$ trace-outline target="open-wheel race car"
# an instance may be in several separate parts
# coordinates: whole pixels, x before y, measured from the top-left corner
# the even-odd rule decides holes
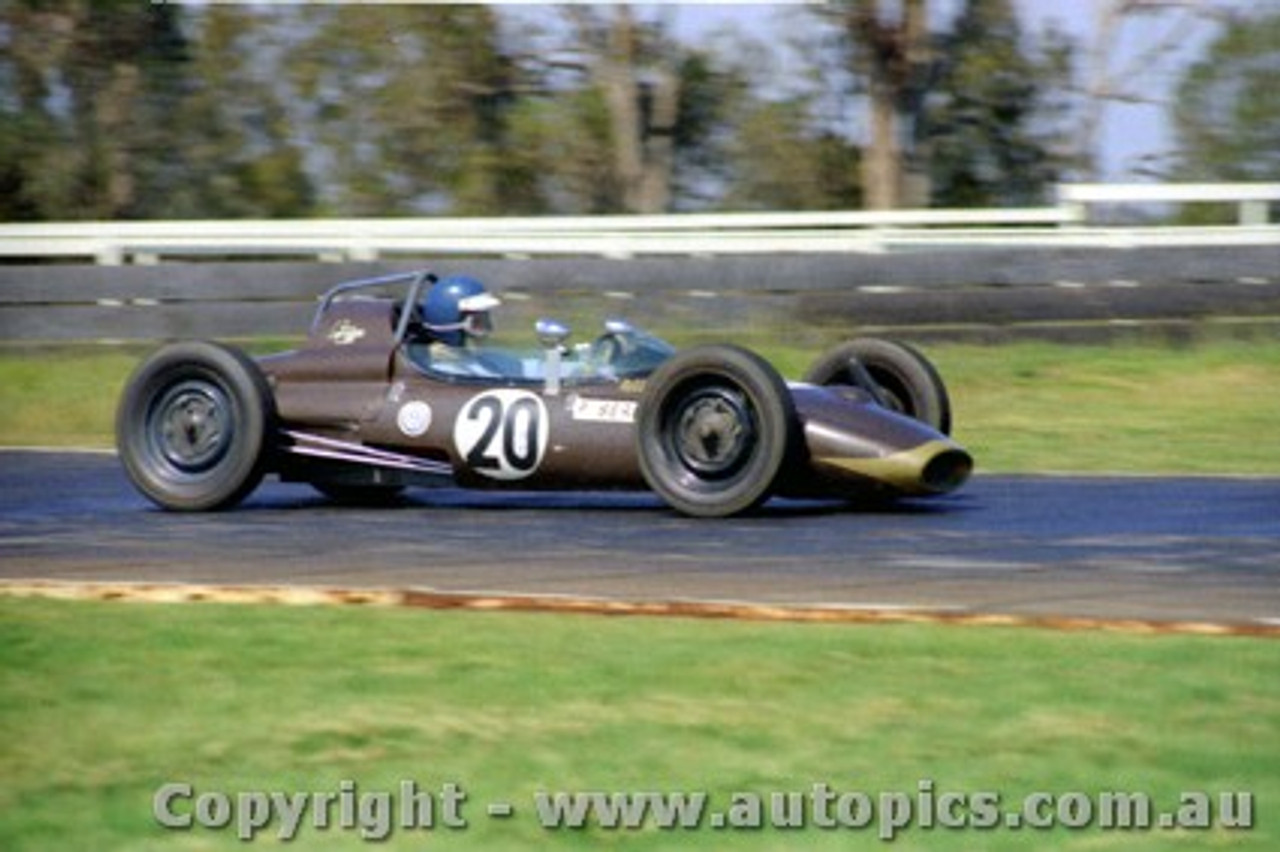
[[[949,438],[951,414],[946,388],[929,361],[907,345],[876,338],[854,339],[820,358],[800,383],[787,383],[762,357],[735,345],[707,345],[681,350],[623,321],[608,321],[594,341],[569,347],[567,326],[541,319],[535,328],[538,345],[525,352],[480,344],[497,300],[475,279],[418,272],[339,284],[322,297],[308,339],[298,349],[253,360],[238,349],[207,341],[167,343],[139,366],[125,388],[117,413],[117,447],[127,475],[142,494],[165,509],[195,511],[232,507],[269,475],[310,484],[337,501],[366,503],[384,502],[409,486],[451,484],[471,488],[607,490],[650,488],[674,509],[692,516],[732,516],[757,506],[773,495],[846,499],[881,496],[946,494],[964,484],[972,469],[971,455]]]

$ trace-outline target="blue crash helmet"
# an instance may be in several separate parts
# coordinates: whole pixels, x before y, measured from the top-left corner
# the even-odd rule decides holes
[[[436,283],[429,291],[422,303],[422,315],[423,325],[433,340],[452,346],[464,346],[469,337],[482,338],[490,332],[493,326],[488,312],[501,304],[500,300],[488,292],[480,281],[466,276],[451,276]]]

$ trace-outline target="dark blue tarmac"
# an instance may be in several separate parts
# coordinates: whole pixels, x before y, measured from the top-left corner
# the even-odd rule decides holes
[[[773,502],[752,517],[710,521],[679,517],[648,494],[498,494],[447,489],[415,491],[392,509],[357,509],[333,506],[304,486],[268,482],[239,509],[212,515],[161,513],[132,491],[113,456],[105,455],[0,451],[0,578],[215,583],[289,583],[596,596],[634,600],[728,600],[769,603],[895,606],[1013,614],[1280,624],[1280,479],[979,476],[955,496],[867,510],[828,503]]]

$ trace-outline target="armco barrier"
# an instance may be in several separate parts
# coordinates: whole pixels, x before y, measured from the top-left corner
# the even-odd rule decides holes
[[[1056,206],[1028,208],[618,215],[579,217],[397,218],[265,220],[0,223],[0,258],[10,262],[95,262],[102,265],[149,264],[178,259],[293,258],[336,262],[385,260],[406,257],[630,257],[873,253],[963,250],[978,247],[1065,248],[1077,247],[1252,246],[1280,243],[1280,225],[1271,224],[1272,209],[1280,204],[1280,183],[1227,184],[1059,184]],[[1186,203],[1235,204],[1237,225],[1227,227],[1117,226],[1116,210],[1133,220],[1132,209]],[[1093,215],[1098,207],[1109,209],[1106,218]]]

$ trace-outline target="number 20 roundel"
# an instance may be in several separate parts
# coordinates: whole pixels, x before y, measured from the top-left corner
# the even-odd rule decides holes
[[[454,424],[454,440],[459,454],[468,468],[482,475],[501,480],[515,480],[527,477],[536,471],[544,456],[548,439],[548,419],[546,407],[539,397],[527,391],[508,389],[487,391],[471,399],[461,410]]]

